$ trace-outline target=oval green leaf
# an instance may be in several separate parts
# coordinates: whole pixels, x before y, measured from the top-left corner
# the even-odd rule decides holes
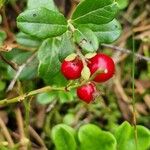
[[[75,134],[74,130],[70,127],[64,124],[62,124],[55,126],[52,130],[52,138],[57,150],[76,150],[76,143],[74,135]]]
[[[72,33],[71,32],[67,32],[63,34],[61,38],[60,49],[59,53],[59,57],[60,61],[64,60],[67,56],[73,53],[74,53],[75,49],[75,46],[72,39]]]
[[[128,122],[124,122],[123,124],[119,126],[115,133],[115,136],[117,141],[117,145],[118,149],[125,150],[129,150],[129,149],[134,150],[148,150],[146,149],[150,148],[150,131],[146,128],[142,126],[137,125],[137,149],[136,149],[135,134],[134,127],[131,126]]]
[[[31,10],[27,10],[19,15],[17,19],[17,24],[18,28],[20,28],[22,32],[26,33],[32,36],[39,38],[46,38],[51,37],[58,36],[66,32],[67,28],[67,24],[66,20],[62,14],[58,12],[54,11],[42,7],[40,8]]]
[[[19,32],[16,36],[17,43],[19,43],[21,45],[29,47],[39,47],[41,44],[41,40],[40,40],[37,38],[30,36],[29,35],[22,32]]]
[[[96,24],[104,24],[109,22],[114,19],[118,11],[119,10],[118,5],[114,0],[85,0],[81,2],[80,2],[73,14],[72,17],[72,19],[74,23],[83,24],[91,23]]]
[[[39,75],[43,78],[46,83],[48,83],[48,84],[53,82],[53,78],[57,75],[60,70],[60,62],[58,57],[59,47],[59,41],[57,39],[53,38],[54,39],[48,39],[44,41],[39,49],[38,54],[38,58],[40,62],[39,67]]]
[[[82,126],[79,130],[78,136],[80,143],[80,150],[116,150],[116,141],[114,137],[111,133],[104,131],[101,130],[98,126],[90,124]]]
[[[55,5],[53,0],[28,0],[27,7],[29,9],[33,9],[41,7],[44,7],[50,10],[52,10],[56,11],[57,9]]]
[[[59,91],[58,94],[59,100],[62,104],[63,103],[69,102],[74,100],[73,92],[68,91],[70,92]]]
[[[57,96],[55,92],[52,91],[48,93],[42,93],[37,95],[37,102],[40,104],[45,105],[51,102],[56,99]]]
[[[120,23],[115,19],[110,22],[106,24],[96,25],[98,24],[93,24],[79,25],[81,26],[89,28],[95,33],[97,37],[100,44],[103,43],[108,43],[108,44],[113,42],[118,39],[121,34],[122,29]]]
[[[82,48],[85,53],[89,53],[96,52],[99,46],[98,40],[95,34],[91,29],[83,27],[80,27],[76,29],[73,35],[74,35],[74,39],[77,44]]]

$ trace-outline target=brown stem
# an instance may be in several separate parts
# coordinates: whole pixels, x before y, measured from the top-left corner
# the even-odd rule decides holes
[[[35,140],[45,149],[46,149],[46,147],[42,139],[41,138],[34,129],[30,126],[28,128],[30,132],[30,133]]]
[[[132,54],[132,51],[124,48],[122,48],[115,46],[106,44],[102,44],[102,46],[108,48],[113,49],[119,51],[123,53]],[[146,57],[136,53],[133,55],[139,59],[142,59],[149,62],[150,61],[150,57]]]
[[[7,34],[10,39],[14,39],[14,34],[11,32],[8,22],[5,10],[5,7],[3,7],[2,12],[3,21],[5,29],[5,30]]]
[[[15,147],[14,146],[14,143],[11,136],[10,137],[9,131],[8,131],[6,126],[1,118],[0,119],[0,126],[2,130],[3,135],[4,135],[8,142],[8,146],[11,148]]]
[[[4,52],[8,52],[15,48],[16,48],[27,51],[35,51],[36,49],[37,48],[32,48],[23,46],[18,44],[12,43],[12,40],[11,42],[9,41],[10,42],[5,42],[4,45],[3,44],[0,48],[0,51]]]
[[[23,120],[21,112],[19,108],[16,108],[15,112],[18,125],[18,128],[21,139],[20,137],[20,142],[21,144],[23,140],[26,139],[24,132],[24,127]],[[22,145],[21,149],[23,150],[27,150],[27,145]]]
[[[16,12],[18,15],[22,12],[21,11],[17,4],[14,2],[12,2],[12,7]]]
[[[16,71],[18,70],[18,65],[15,63],[8,60],[0,53],[0,58],[6,63],[10,66]]]

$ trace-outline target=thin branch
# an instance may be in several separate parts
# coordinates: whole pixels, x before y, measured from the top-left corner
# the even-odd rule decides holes
[[[24,127],[23,120],[21,112],[19,108],[16,108],[15,112],[18,126],[18,128],[20,136],[20,143],[25,139],[26,139],[24,132]],[[22,150],[27,150],[27,145],[22,145],[21,149],[22,147]]]
[[[0,100],[0,106],[2,105],[6,105],[14,103],[20,102],[27,98],[28,97],[34,96],[34,95],[46,92],[55,91],[66,91],[66,92],[71,90],[72,89],[79,87],[87,83],[88,82],[89,82],[94,78],[95,78],[96,75],[103,72],[106,73],[104,72],[108,70],[98,70],[88,79],[90,80],[86,80],[80,83],[81,84],[77,84],[67,87],[68,88],[64,87],[54,87],[48,86],[35,90],[25,94],[23,94],[17,97],[8,99],[7,98],[2,100]]]
[[[14,44],[9,43],[5,43],[1,46],[0,47],[0,52],[8,52],[12,50],[14,48],[16,48],[16,44],[14,47]]]
[[[5,30],[7,34],[10,39],[14,39],[14,35],[11,31],[7,18],[5,10],[5,6],[4,6],[1,12],[2,13],[4,28],[5,26]]]
[[[9,85],[7,89],[7,92],[13,89],[14,86],[17,80],[21,73],[28,64],[36,57],[36,53],[32,53],[34,54],[30,56],[32,57],[29,57],[25,63],[20,66],[19,67],[17,72],[16,73],[15,77],[14,78]]]
[[[0,106],[2,106],[14,103],[20,102],[24,100],[25,98],[33,96],[37,94],[44,93],[45,92],[49,92],[53,90],[54,91],[65,91],[65,87],[60,87],[56,88],[56,87],[47,86],[36,90],[34,90],[30,92],[19,96],[14,98],[6,99],[8,98],[1,100],[0,101]]]
[[[0,58],[6,63],[10,66],[16,71],[18,70],[18,65],[17,64],[13,62],[8,60],[0,53]]]
[[[14,143],[9,133],[9,131],[8,131],[6,126],[1,118],[0,119],[0,127],[2,130],[3,134],[7,140],[9,144],[8,146],[11,148],[14,147]]]
[[[147,25],[143,26],[137,27],[133,29],[133,32],[141,32],[146,30],[150,30],[150,25]]]
[[[30,132],[30,133],[35,140],[46,150],[47,150],[47,149],[42,139],[34,129],[30,126],[28,128]]]
[[[12,2],[11,4],[13,9],[15,10],[18,15],[21,13],[21,10],[16,3],[17,2]]]
[[[102,46],[108,48],[113,49],[119,51],[123,53],[132,54],[132,51],[128,49],[122,48],[115,46],[106,44],[102,44]],[[142,59],[149,62],[150,61],[150,57],[146,57],[136,53],[133,55],[139,59],[139,60],[143,60]]]
[[[32,48],[23,46],[15,43],[10,42],[6,42],[1,46],[0,47],[0,51],[4,52],[8,52],[15,48],[17,48],[23,50],[25,50],[28,51],[26,50],[31,51],[35,51],[36,49],[37,48]]]
[[[114,80],[114,84],[116,88],[116,89],[119,93],[119,94],[124,102],[127,104],[130,104],[130,99],[126,94],[120,82],[118,77],[117,76]]]

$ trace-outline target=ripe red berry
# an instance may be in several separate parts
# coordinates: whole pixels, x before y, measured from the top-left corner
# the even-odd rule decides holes
[[[100,53],[96,55],[89,60],[88,66],[91,72],[91,74],[92,74],[99,69],[102,69],[104,72],[97,75],[94,79],[95,82],[104,82],[108,80],[114,75],[115,71],[115,66],[114,62],[111,57],[108,56],[104,54]]]
[[[89,83],[87,84],[86,84],[82,86],[77,88],[77,96],[82,100],[87,103],[89,103],[95,99],[96,92],[96,88],[94,84],[93,83]]]
[[[73,80],[79,78],[80,78],[82,69],[83,69],[83,65],[82,61],[76,58],[77,59],[75,59],[71,61],[67,61],[65,60],[62,62],[61,69],[62,74],[68,79]]]

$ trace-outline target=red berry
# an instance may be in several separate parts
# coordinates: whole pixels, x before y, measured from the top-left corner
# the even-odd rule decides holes
[[[114,62],[111,57],[108,56],[104,54],[100,53],[99,53],[89,60],[88,66],[91,72],[91,74],[92,74],[99,69],[105,70],[104,71],[104,72],[97,75],[94,79],[95,82],[104,82],[108,80],[114,75],[115,71],[115,66]]]
[[[82,69],[83,69],[83,65],[82,61],[78,59],[75,59],[71,61],[67,61],[65,60],[62,62],[61,69],[62,74],[68,79],[73,80],[79,78],[80,78]]]
[[[96,92],[96,88],[94,84],[92,83],[88,83],[90,84],[87,84],[77,88],[77,96],[82,100],[87,103],[89,103],[95,99]]]

